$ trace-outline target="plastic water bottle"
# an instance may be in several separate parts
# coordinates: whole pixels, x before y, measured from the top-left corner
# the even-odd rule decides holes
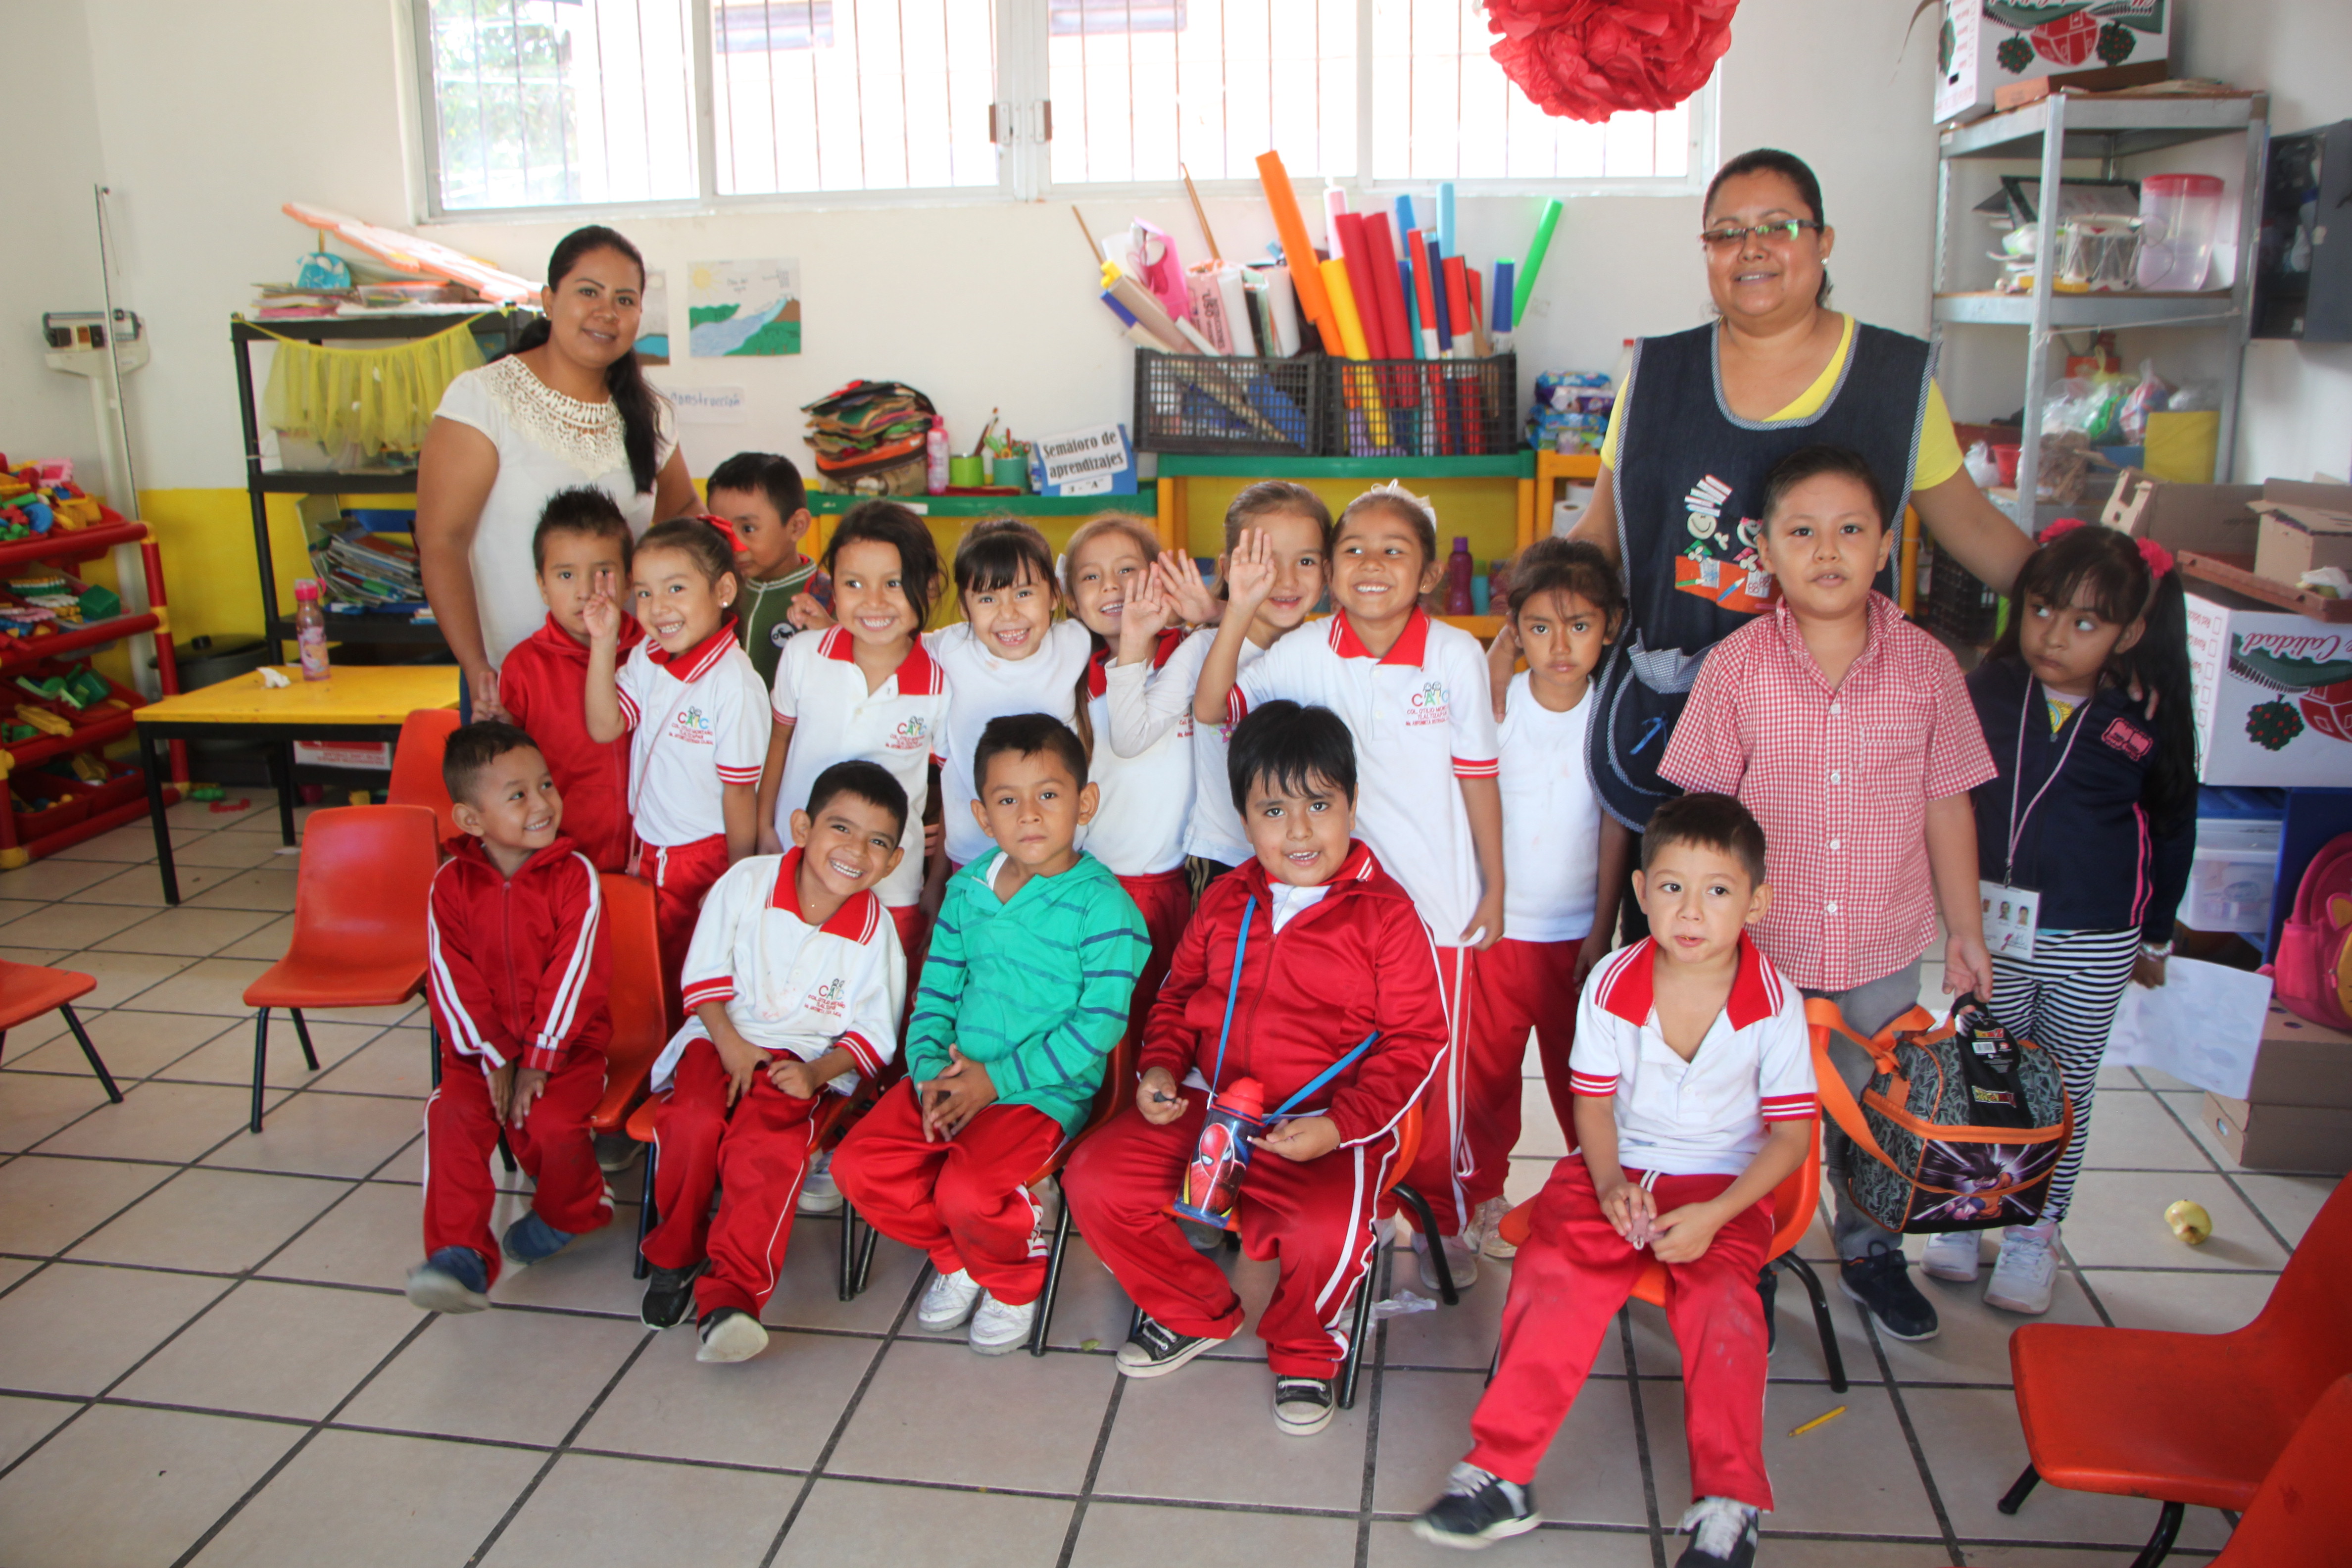
[[[320,602],[320,586],[315,579],[300,579],[295,584],[296,611],[295,621],[302,675],[307,681],[327,680],[331,676],[325,612]]]
[[[947,491],[950,482],[950,452],[949,440],[943,417],[935,416],[926,437],[926,490],[930,495],[941,495]]]
[[[1453,616],[1466,616],[1474,613],[1475,597],[1474,594],[1475,561],[1469,552],[1469,541],[1465,536],[1455,536],[1447,566],[1444,593],[1444,613]]]
[[[1181,1195],[1173,1207],[1184,1216],[1204,1224],[1222,1226],[1231,1215],[1253,1152],[1247,1140],[1265,1131],[1263,1090],[1257,1079],[1242,1077],[1212,1096],[1193,1157],[1186,1168]]]

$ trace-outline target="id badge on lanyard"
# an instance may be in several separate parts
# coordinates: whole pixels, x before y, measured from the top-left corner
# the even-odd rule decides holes
[[[1979,879],[1984,937],[1990,957],[2031,960],[2034,955],[2040,890],[2017,887],[2012,881],[2015,856],[2024,823],[2063,770],[2083,726],[2076,721],[2050,775],[2020,813],[2019,802],[2027,721],[2035,710],[2038,681],[2030,680],[2021,708],[2017,746],[2012,773],[2011,813],[2003,878],[1999,880]],[[2074,714],[2089,705],[2086,699]]]

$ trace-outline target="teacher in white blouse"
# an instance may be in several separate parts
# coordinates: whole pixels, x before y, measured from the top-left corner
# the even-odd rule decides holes
[[[609,492],[640,536],[652,522],[692,510],[697,503],[666,402],[646,381],[635,352],[645,279],[643,256],[614,229],[593,225],[567,235],[551,255],[541,296],[542,319],[525,330],[519,351],[457,378],[445,392],[419,458],[415,533],[425,595],[467,682],[474,718],[499,717],[497,669],[509,649],[538,629],[545,613],[533,572],[530,541],[545,500],[560,489],[591,484]]]

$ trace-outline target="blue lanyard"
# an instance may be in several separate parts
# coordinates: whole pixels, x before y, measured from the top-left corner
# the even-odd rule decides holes
[[[1258,901],[1253,894],[1247,900],[1236,945],[1225,1010],[1221,1026],[1217,1056],[1211,1080],[1212,1094],[1221,1088],[1223,1065],[1242,977],[1248,936]],[[1344,1056],[1318,1075],[1265,1119],[1268,1123],[1284,1119],[1300,1103],[1360,1058],[1381,1036],[1376,1028]]]

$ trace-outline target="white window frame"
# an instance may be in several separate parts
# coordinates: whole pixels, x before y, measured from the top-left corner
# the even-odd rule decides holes
[[[718,192],[715,76],[711,52],[714,0],[689,0],[694,37],[695,145],[698,195],[666,200],[447,209],[441,201],[439,105],[433,90],[430,0],[407,0],[412,21],[406,85],[419,133],[421,224],[431,225],[716,215],[720,213],[988,205],[1059,199],[1113,202],[1167,199],[1185,195],[1181,181],[1052,183],[1046,0],[995,0],[997,81],[992,110],[999,150],[999,177],[993,184],[879,190],[728,195]],[[1459,196],[1685,196],[1702,192],[1717,161],[1719,71],[1691,99],[1686,172],[1683,176],[1457,179],[1452,182]],[[1371,177],[1373,124],[1364,107],[1371,97],[1372,56],[1367,48],[1358,55],[1357,174],[1339,181],[1370,200],[1429,191],[1437,182],[1432,178],[1382,179]],[[1255,179],[1197,180],[1203,196],[1255,197],[1261,190]],[[1372,0],[1358,0],[1359,39],[1371,34]]]

